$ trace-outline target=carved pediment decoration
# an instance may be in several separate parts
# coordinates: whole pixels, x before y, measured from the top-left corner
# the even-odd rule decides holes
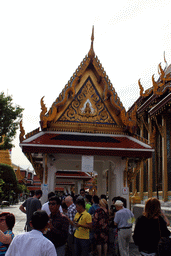
[[[115,121],[111,116],[106,107],[100,96],[96,90],[90,78],[88,78],[83,86],[78,93],[69,106],[65,111],[58,121],[64,121],[94,123],[101,123],[112,124],[116,125]]]
[[[101,111],[100,110],[104,104],[103,105],[102,101],[107,102],[105,106],[110,103],[112,109],[113,106],[117,112],[117,117],[120,112],[124,108],[120,99],[115,91],[111,82],[98,58],[95,54],[93,47],[94,37],[94,28],[93,26],[91,40],[91,45],[90,49],[88,53],[78,67],[60,94],[57,98],[48,112],[43,100],[44,96],[41,100],[41,108],[42,110],[40,116],[42,130],[43,129],[49,128],[50,123],[56,123],[61,116],[63,111],[69,106],[66,106],[72,102],[72,107],[70,104],[70,112],[68,109],[68,116],[65,114],[62,118],[67,121],[68,120],[74,120],[73,117],[77,112],[77,117],[75,117],[75,121],[78,120],[82,121],[83,120],[87,122],[100,122],[115,123],[110,116],[106,108]],[[94,74],[101,89],[103,88],[103,93],[101,93],[101,101],[95,102],[92,98],[88,98],[82,102],[82,111],[80,106],[79,112],[74,110],[80,100],[75,98],[80,81],[87,71],[91,70]],[[59,120],[62,121],[62,119]]]

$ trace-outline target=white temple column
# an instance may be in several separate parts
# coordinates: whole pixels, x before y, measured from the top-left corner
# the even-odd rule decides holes
[[[113,204],[112,203],[112,198],[115,197],[116,197],[116,174],[114,172],[116,165],[112,162],[110,162],[109,165],[109,169],[108,182],[109,198],[109,205]]]
[[[47,154],[44,154],[43,161],[43,182],[41,184],[41,189],[43,193],[41,199],[40,199],[42,204],[43,204],[47,201],[48,195],[48,186],[47,177],[48,173],[47,160]]]
[[[48,199],[48,193],[51,192],[55,192],[56,180],[56,175],[55,177],[56,169],[54,166],[48,166],[48,171],[47,184],[42,184],[42,187],[43,195],[41,199],[42,204],[46,202]],[[44,186],[47,185],[47,192],[44,191]]]
[[[78,189],[78,185],[77,187],[78,184],[76,180],[75,183],[75,187],[74,185],[75,189],[75,194],[76,196]]]
[[[78,181],[77,184],[77,190],[78,188],[77,193],[78,194],[80,194],[81,185],[81,181]]]
[[[75,181],[75,194],[79,195],[80,193],[81,185],[81,181],[77,181],[79,180]]]
[[[124,172],[125,168],[126,160],[121,158],[122,157],[117,157],[114,159],[114,163],[115,167],[112,175],[113,175],[117,178],[112,181],[114,182],[116,189],[116,196],[120,196],[126,199],[127,201],[127,208],[129,208],[129,189],[127,186],[125,190],[124,189]]]
[[[105,161],[98,161],[100,162],[96,163],[96,167],[95,171],[98,173],[97,180],[97,195],[100,196],[101,194],[105,194],[106,196],[106,173],[105,175],[107,168],[105,164]]]
[[[56,172],[56,168],[53,166],[51,166],[48,170],[48,191],[51,192],[55,192],[56,182],[56,178],[55,174]]]

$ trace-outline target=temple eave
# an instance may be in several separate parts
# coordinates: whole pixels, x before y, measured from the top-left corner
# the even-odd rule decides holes
[[[72,148],[74,147],[68,148],[64,148],[60,147],[56,148],[52,147],[42,147],[34,146],[36,147],[30,146],[27,147],[25,146],[22,147],[23,153],[40,153],[49,154],[53,153],[64,154],[69,154],[88,155],[98,155],[113,156],[128,157],[132,157],[133,154],[134,156],[134,157],[143,159],[144,158],[150,158],[152,155],[153,150],[149,149],[150,150],[140,150],[134,149],[126,150],[128,149],[122,150],[123,149],[119,150],[118,148],[110,150],[108,149],[105,150],[103,149],[77,148]]]

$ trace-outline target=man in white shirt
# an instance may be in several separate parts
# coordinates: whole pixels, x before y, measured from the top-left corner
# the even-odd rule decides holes
[[[41,211],[42,210],[43,210],[47,212],[48,216],[51,214],[49,207],[49,199],[54,196],[55,196],[55,193],[54,192],[50,192],[49,194],[48,192],[48,201],[42,205]],[[61,205],[60,204],[59,210],[62,214],[63,212]]]
[[[49,218],[46,212],[41,210],[33,213],[30,223],[30,224],[33,228],[33,230],[29,232],[22,233],[16,236],[12,241],[6,253],[6,256],[30,256],[34,255],[39,256],[57,256],[57,254],[54,246],[52,242],[43,236],[43,233],[47,227]]]
[[[132,224],[134,217],[133,213],[128,209],[126,208],[124,208],[123,203],[121,200],[117,200],[114,205],[115,205],[117,211],[115,214],[114,220],[114,224],[117,225],[118,231],[118,237],[119,251],[121,256],[124,256],[129,255],[129,243],[131,239],[132,233]]]

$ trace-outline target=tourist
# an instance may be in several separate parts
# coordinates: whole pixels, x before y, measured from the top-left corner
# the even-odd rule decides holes
[[[92,200],[93,202],[93,204],[90,208],[88,212],[90,215],[91,213],[92,219],[92,225],[94,221],[94,215],[96,210],[100,208],[99,203],[99,197],[96,195],[94,195]],[[95,252],[96,248],[94,234],[94,232],[93,227],[90,232],[90,241],[92,254]]]
[[[77,198],[76,202],[76,206],[77,212],[74,219],[74,224],[76,228],[74,235],[75,249],[75,255],[83,256],[87,256],[89,255],[90,243],[89,236],[89,232],[92,227],[92,220],[91,216],[85,209],[85,202],[83,198]]]
[[[53,192],[49,192],[48,195],[48,201],[42,205],[41,211],[42,210],[43,210],[47,212],[48,216],[49,216],[51,212],[50,213],[49,204],[49,199],[53,196],[55,196],[55,193]],[[59,209],[62,214],[63,212],[61,205]]]
[[[20,234],[15,237],[10,245],[8,250],[5,256],[34,256],[32,255],[41,256],[57,256],[55,248],[53,244],[53,243],[43,236],[43,233],[47,227],[49,218],[46,212],[41,210],[33,213],[31,218],[30,225],[32,227],[32,231],[23,233]]]
[[[42,205],[41,211],[42,210],[46,211],[46,212],[48,215],[49,216],[51,212],[50,212],[49,208],[49,204],[47,203],[49,203],[49,199],[53,196],[55,196],[55,193],[53,192],[49,192],[48,195],[48,201]]]
[[[157,255],[157,251],[158,243],[161,237],[169,237],[170,233],[168,229],[167,230],[167,225],[169,225],[169,222],[167,218],[163,212],[162,213],[161,208],[160,201],[156,198],[150,198],[146,201],[144,213],[137,219],[135,227],[134,232],[133,238],[135,243],[138,247],[141,254],[142,255]]]
[[[51,214],[50,213],[49,229],[45,235],[50,241],[52,241],[55,246],[57,253],[58,256],[64,256],[65,254],[65,246],[67,241],[68,235],[69,222],[67,218],[63,215],[60,213],[59,208],[61,204],[61,200],[56,196],[54,196],[49,199],[49,207]]]
[[[68,208],[65,202],[63,201],[61,205],[62,209],[64,215],[67,216],[67,212]],[[59,210],[60,210],[60,209],[59,208]]]
[[[103,246],[105,256],[107,255],[107,246],[109,233],[108,224],[109,220],[109,216],[107,208],[107,202],[105,199],[101,199],[99,203],[100,207],[100,208],[95,211],[93,224],[94,236],[96,241],[98,256],[101,256],[102,254],[102,248]]]
[[[83,188],[81,189],[80,190],[80,196],[82,196],[85,200],[85,189]]]
[[[86,195],[85,198],[85,208],[88,213],[89,210],[92,205],[92,196],[90,195]]]
[[[72,227],[72,223],[73,223],[76,212],[77,212],[75,204],[73,202],[73,198],[71,196],[67,196],[65,199],[65,202],[68,208],[67,213],[68,219],[70,224],[69,225],[69,231],[67,243],[68,254],[66,255],[71,256],[75,255],[74,254],[74,232],[75,230],[73,226]]]
[[[39,199],[40,199],[42,195],[42,191],[40,190],[38,190],[34,193],[36,194],[32,197],[27,199],[19,208],[21,211],[27,215],[26,228],[27,231],[31,231],[32,229],[30,225],[30,221],[32,216],[35,211],[40,210],[41,210],[41,203]]]
[[[14,236],[13,232],[12,231],[13,228],[15,223],[15,217],[12,213],[6,212],[4,212],[0,214],[0,256],[4,256]]]
[[[115,214],[114,220],[114,224],[117,225],[118,231],[118,238],[119,250],[120,256],[124,256],[129,255],[129,243],[131,239],[132,233],[132,223],[134,216],[132,212],[129,209],[125,208],[124,209],[123,203],[120,199],[115,202],[115,206],[117,211]]]
[[[90,213],[93,217],[95,212],[99,207],[100,209],[99,202],[99,197],[96,195],[94,195],[92,199],[93,203],[88,212],[89,213]]]
[[[105,199],[107,202],[107,196],[105,194],[101,194],[100,199]],[[107,210],[109,210],[108,207],[108,203],[107,206]]]
[[[114,254],[115,256],[119,255],[118,237],[118,232],[117,225],[114,224],[114,220],[115,214],[117,211],[115,205],[115,203],[117,200],[121,200],[123,202],[124,207],[126,207],[126,202],[124,204],[124,200],[123,200],[120,199],[124,199],[122,197],[118,196],[119,197],[114,197],[112,200],[112,204],[110,208],[109,217],[109,243],[112,244],[113,244],[114,250]],[[126,201],[126,198],[125,200]]]
[[[117,200],[119,200],[123,202],[124,209],[125,208],[127,208],[127,203],[126,199],[120,196],[116,196],[118,197],[114,197],[112,200],[113,204],[113,206]],[[115,207],[116,206],[114,206],[114,207]]]
[[[105,194],[101,194],[100,199],[105,199],[107,202],[107,198]]]

